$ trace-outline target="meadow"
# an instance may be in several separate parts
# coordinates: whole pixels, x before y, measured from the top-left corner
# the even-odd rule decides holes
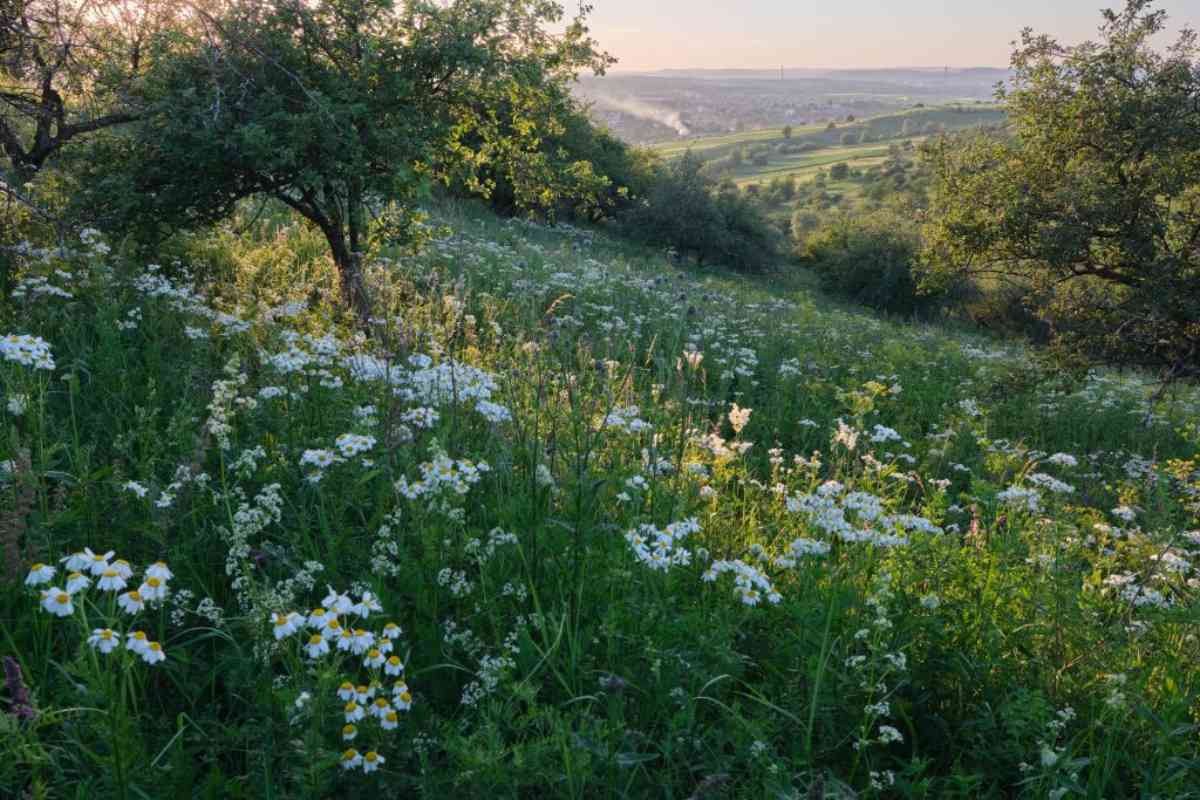
[[[180,239],[149,258],[89,231],[67,249],[25,247],[4,309],[0,623],[6,682],[0,716],[0,795],[11,797],[339,797],[363,795],[718,798],[1190,798],[1200,785],[1196,558],[1200,555],[1197,395],[1180,390],[1159,398],[1137,374],[1090,373],[1077,381],[1041,373],[1022,347],[947,328],[888,321],[842,308],[797,283],[686,269],[599,231],[498,220],[467,205],[434,208],[427,250],[378,258],[369,271],[377,302],[371,330],[358,333],[335,313],[335,284],[319,234],[277,213],[244,214],[217,230]]]

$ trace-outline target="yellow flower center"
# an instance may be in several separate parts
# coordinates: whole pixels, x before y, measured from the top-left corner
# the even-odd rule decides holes
[[[390,722],[398,722],[398,716],[395,711],[389,711],[386,715],[386,720]]]
[[[365,760],[369,762],[375,762],[378,758],[378,754],[374,751],[369,751],[365,756]]]
[[[99,638],[103,640],[111,640],[113,637],[113,632],[107,629],[100,632]]]
[[[59,593],[55,598],[56,602],[61,605],[67,605],[70,601],[70,596],[66,593]]]
[[[144,632],[139,631],[132,634],[135,639],[139,641],[146,641],[146,636]]]
[[[317,645],[321,644],[323,640],[320,634],[314,634],[310,637],[309,644],[312,645]]]
[[[41,563],[36,563],[31,566],[31,572],[37,572],[43,570],[45,567],[45,565]]]
[[[157,578],[153,577],[149,577],[146,581],[147,585],[153,589],[157,589],[161,585],[161,581]]]
[[[400,699],[406,703],[410,703],[412,698],[410,693],[406,690],[400,693]]]
[[[103,572],[103,577],[108,578],[117,577],[118,575],[117,571],[112,569],[108,569]]]
[[[358,709],[358,704],[354,701],[350,701],[345,705],[344,710],[348,713],[352,713]]]
[[[361,686],[361,685],[357,687],[357,692],[363,694],[367,693],[368,689],[366,686]]]
[[[382,656],[381,652],[377,649],[372,649],[368,654],[370,658],[375,659],[379,658]]]
[[[139,603],[142,601],[142,597],[137,590],[133,590],[128,593],[128,597],[132,602]]]
[[[160,643],[156,642],[151,642],[149,645],[149,649],[155,652],[158,652],[162,650]]]
[[[351,724],[346,724],[343,729],[343,736],[350,736],[356,734],[356,727]]]
[[[354,691],[354,686],[349,682],[344,682],[340,687],[340,689]]]
[[[388,704],[386,700],[382,698],[378,698],[375,702],[376,707],[382,709],[388,707]]]
[[[343,753],[342,758],[345,761],[351,761],[359,755],[355,749],[348,749]]]

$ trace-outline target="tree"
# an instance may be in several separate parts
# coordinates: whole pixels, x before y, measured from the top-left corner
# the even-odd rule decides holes
[[[17,183],[27,181],[68,143],[97,131],[133,121],[140,112],[139,81],[169,42],[169,34],[182,24],[178,4],[173,0],[146,0],[137,4],[117,0],[5,0],[0,6],[0,149]]]
[[[782,131],[782,135],[785,140],[791,140],[793,133],[793,129],[791,125],[785,125]]]
[[[442,4],[375,0],[234,0],[213,13],[197,9],[201,29],[186,51],[166,61],[152,76],[149,92],[153,100],[128,138],[106,142],[84,200],[106,211],[112,224],[152,229],[209,223],[227,216],[241,199],[256,195],[276,198],[321,230],[337,267],[344,301],[364,322],[371,308],[363,280],[362,258],[372,240],[406,241],[416,228],[415,200],[430,181],[464,175],[505,155],[535,147],[548,107],[562,100],[557,90],[585,66],[602,71],[611,61],[595,49],[580,16],[558,33],[547,32],[563,15],[559,4],[542,0],[456,0]],[[507,104],[491,102],[502,94]]]
[[[829,172],[831,178],[835,180],[843,180],[849,175],[849,165],[845,162],[839,162],[831,165]]]
[[[1200,68],[1195,33],[1185,28],[1171,48],[1159,53],[1150,42],[1165,27],[1165,13],[1150,9],[1151,0],[1129,0],[1121,12],[1105,11],[1100,41],[1069,47],[1026,29],[1012,58],[1013,84],[999,96],[1007,105],[1013,137],[973,132],[957,144],[942,140],[926,147],[925,156],[933,172],[933,194],[924,234],[928,286],[956,276],[991,276],[1024,289],[1026,302],[1051,325],[1054,351],[1078,363],[1106,362],[1158,370],[1164,381],[1200,378]]]

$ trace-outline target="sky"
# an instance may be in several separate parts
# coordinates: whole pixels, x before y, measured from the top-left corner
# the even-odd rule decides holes
[[[1024,26],[1054,36],[1066,44],[1094,38],[1101,19],[1098,9],[1122,5],[1120,0],[846,0],[589,0],[593,7],[589,25],[603,48],[619,58],[616,70],[654,70],[666,68],[839,68],[1008,66],[1011,44]],[[1170,41],[1183,24],[1200,29],[1200,0],[1166,0],[1156,5],[1169,13]]]

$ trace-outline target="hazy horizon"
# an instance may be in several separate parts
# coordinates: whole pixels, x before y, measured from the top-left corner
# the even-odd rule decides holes
[[[612,72],[657,72],[670,69],[683,70],[792,69],[797,70],[987,68],[1007,68],[1013,42],[1026,25],[1070,44],[1097,37],[1101,8],[1123,5],[1102,0],[1012,0],[1004,5],[925,0],[910,0],[903,4],[881,0],[851,0],[833,7],[805,0],[744,0],[738,3],[698,5],[684,0],[595,0],[588,26],[603,48],[619,59]],[[1173,41],[1181,27],[1200,28],[1200,3],[1174,2],[1156,4],[1169,14],[1167,41]]]

